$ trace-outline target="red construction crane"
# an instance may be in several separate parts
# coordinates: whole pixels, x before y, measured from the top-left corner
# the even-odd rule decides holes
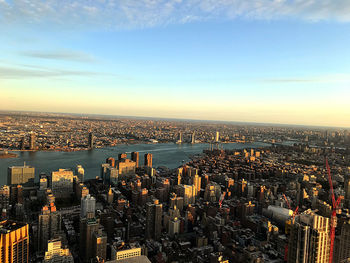
[[[329,184],[332,197],[332,212],[330,224],[331,229],[330,230],[330,249],[329,262],[332,263],[333,255],[333,251],[335,234],[335,230],[337,222],[336,212],[339,207],[342,196],[339,196],[337,200],[335,198],[333,187],[332,179],[331,177],[330,168],[328,163],[328,159],[326,157],[326,165],[328,177]]]
[[[289,209],[293,211],[292,217],[293,219],[292,223],[293,221],[294,223],[294,219],[296,215],[298,212],[299,206],[297,206],[295,210],[292,209],[288,200],[286,196],[285,195],[284,193],[283,196],[287,204]]]
[[[221,196],[220,197],[219,204],[221,209],[222,206],[222,203],[226,194],[226,192],[223,192]]]

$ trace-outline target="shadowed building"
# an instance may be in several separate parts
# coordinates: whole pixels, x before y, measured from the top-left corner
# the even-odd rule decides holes
[[[152,167],[152,161],[153,155],[149,153],[146,153],[144,156],[144,166],[148,167]]]
[[[136,168],[140,167],[139,166],[139,152],[132,152],[131,155],[131,160],[135,162],[136,164]]]

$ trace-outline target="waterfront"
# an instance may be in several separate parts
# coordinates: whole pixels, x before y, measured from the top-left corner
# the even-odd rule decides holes
[[[123,145],[98,149],[94,149],[90,151],[64,152],[22,152],[18,153],[18,158],[4,159],[0,159],[0,185],[6,184],[7,176],[7,167],[15,165],[23,165],[24,161],[28,165],[36,167],[36,178],[40,172],[44,172],[48,174],[52,171],[58,170],[60,168],[69,168],[73,169],[77,164],[81,164],[85,170],[85,178],[89,179],[100,175],[100,165],[105,162],[105,159],[109,157],[117,157],[119,153],[136,151],[140,152],[140,165],[143,165],[143,154],[148,152],[153,154],[153,167],[165,166],[169,168],[175,168],[188,161],[192,155],[198,154],[202,153],[204,149],[208,149],[209,144],[180,144],[166,143],[164,144],[145,144]],[[255,148],[269,146],[269,144],[263,143],[248,143],[244,144],[238,143],[231,143],[229,144],[223,144],[224,149],[234,149]]]

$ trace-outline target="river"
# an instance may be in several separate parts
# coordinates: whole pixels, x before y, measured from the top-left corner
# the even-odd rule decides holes
[[[28,165],[36,167],[36,178],[42,171],[47,174],[60,168],[69,168],[74,169],[77,164],[84,166],[86,179],[94,178],[100,175],[100,165],[105,162],[105,158],[112,157],[117,158],[118,154],[126,152],[130,158],[130,152],[135,151],[140,152],[140,165],[143,165],[143,157],[144,153],[148,152],[153,154],[153,167],[164,166],[171,168],[175,168],[179,166],[184,162],[189,161],[190,156],[202,153],[204,149],[208,149],[209,144],[181,144],[166,143],[162,144],[147,144],[121,145],[98,149],[94,149],[90,151],[64,152],[19,152],[17,158],[0,159],[0,185],[6,184],[7,178],[7,167],[23,165],[24,161]],[[230,143],[228,144],[222,144],[224,149],[234,149],[255,148],[269,146],[269,144],[263,143],[248,143],[244,144],[238,143]]]

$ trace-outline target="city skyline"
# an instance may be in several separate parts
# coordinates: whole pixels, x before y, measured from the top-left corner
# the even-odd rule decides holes
[[[71,3],[61,0],[59,8],[54,0],[44,3],[40,1],[2,1],[0,3],[0,29],[4,36],[0,46],[4,53],[0,62],[0,82],[3,100],[0,110],[13,110],[93,114],[247,122],[349,127],[350,111],[348,105],[350,77],[349,72],[350,62],[346,58],[349,53],[350,35],[348,29],[350,4],[345,1],[304,1],[304,5],[297,1],[216,1],[203,1],[199,4],[195,1],[125,1],[118,3],[111,1],[75,1]]]

